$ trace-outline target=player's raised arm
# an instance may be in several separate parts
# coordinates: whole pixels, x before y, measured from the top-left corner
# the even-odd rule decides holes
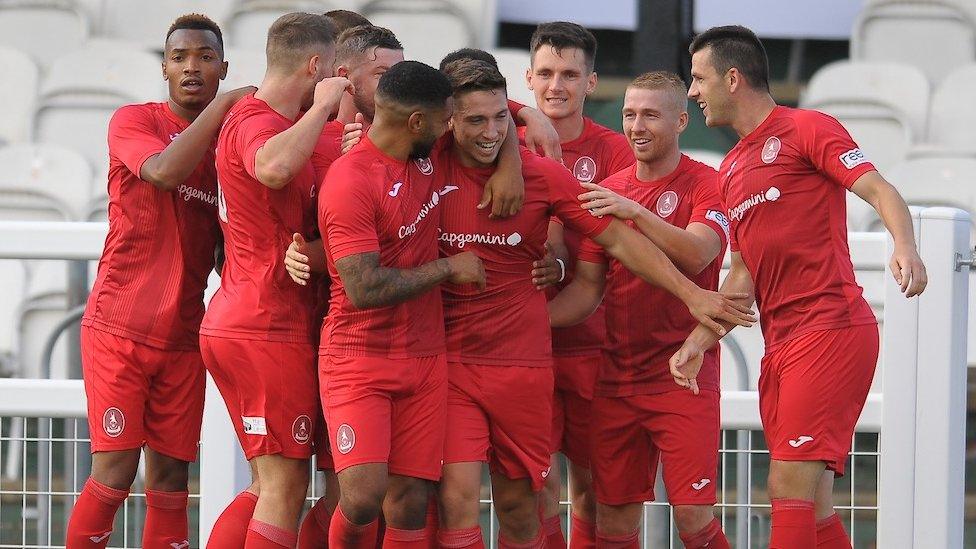
[[[908,298],[922,294],[927,284],[927,276],[925,267],[917,251],[911,216],[904,200],[898,191],[876,171],[870,171],[860,176],[853,184],[851,190],[875,209],[894,241],[894,249],[889,265],[896,282]]]
[[[614,219],[608,228],[592,239],[603,247],[609,255],[620,261],[626,268],[647,282],[660,286],[680,299],[685,303],[692,315],[704,325],[722,335],[728,331],[718,322],[728,322],[736,325],[751,326],[756,320],[752,309],[735,301],[748,296],[737,294],[724,295],[700,288],[683,275],[660,249],[649,240],[628,227],[623,222]]]
[[[288,184],[310,159],[318,139],[329,116],[336,111],[342,94],[352,90],[352,85],[346,78],[334,77],[322,80],[317,83],[314,90],[313,103],[306,113],[290,128],[269,139],[256,153],[254,159],[254,169],[256,178],[263,184],[273,189],[279,189]],[[331,61],[314,57],[315,63],[331,65]],[[307,68],[312,74],[323,69],[317,65]],[[280,113],[298,116],[298,111],[292,113]]]
[[[477,209],[482,209],[491,206],[491,217],[501,218],[513,216],[521,209],[524,199],[524,180],[522,174],[522,163],[520,158],[518,138],[514,122],[510,119],[509,124],[510,128],[504,140],[498,157],[496,170],[489,179],[485,186],[484,193]]]
[[[548,302],[550,321],[552,327],[566,327],[581,323],[596,310],[603,298],[606,282],[606,275],[607,269],[605,264],[590,262],[581,260],[576,263],[574,278],[557,296]]]

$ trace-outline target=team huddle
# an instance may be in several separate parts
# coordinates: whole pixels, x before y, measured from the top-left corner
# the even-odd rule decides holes
[[[490,53],[472,48],[452,52],[435,68],[405,58],[396,34],[352,12],[338,10],[321,15],[294,13],[280,17],[268,30],[266,75],[260,86],[216,94],[227,71],[220,28],[197,13],[176,19],[166,37],[163,67],[170,100],[120,108],[110,122],[109,233],[82,325],[81,346],[93,452],[92,471],[68,521],[67,547],[105,547],[145,452],[146,511],[143,548],[188,548],[188,464],[197,458],[207,371],[219,389],[251,469],[252,483],[219,515],[206,546],[214,548],[483,548],[480,512],[482,465],[488,464],[501,548],[567,547],[559,516],[559,452],[568,458],[572,509],[569,547],[636,548],[643,501],[652,500],[659,462],[681,542],[688,548],[730,547],[715,512],[720,433],[719,340],[735,327],[761,321],[766,347],[759,384],[760,410],[771,459],[767,490],[772,504],[771,548],[851,548],[851,543],[831,503],[833,478],[843,474],[855,425],[873,378],[879,346],[877,323],[856,282],[847,243],[845,190],[873,205],[895,241],[890,270],[908,298],[927,285],[907,208],[837,121],[821,113],[777,106],[769,94],[767,57],[760,41],[745,27],[717,27],[692,42],[691,84],[666,70],[641,74],[626,87],[620,135],[582,116],[585,98],[597,85],[594,35],[574,22],[543,23],[532,36],[526,83],[506,82]],[[741,138],[717,171],[680,153],[689,97],[703,110],[707,126],[730,126]],[[325,480],[325,495],[302,517],[312,455]],[[508,100],[507,88],[527,84],[537,99],[534,107]],[[222,283],[207,307],[202,299],[209,274],[216,267]],[[731,249],[731,271],[718,287],[726,246]]]

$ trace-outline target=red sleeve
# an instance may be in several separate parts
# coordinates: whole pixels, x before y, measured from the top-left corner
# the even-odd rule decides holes
[[[553,161],[539,158],[543,163],[538,173],[547,180],[548,185],[552,215],[561,220],[564,226],[584,236],[591,238],[603,232],[610,224],[613,216],[596,217],[582,207],[577,196],[584,191],[578,182],[566,168]]]
[[[577,256],[577,261],[584,261],[592,263],[605,264],[609,264],[609,259],[604,249],[590,238],[586,238],[581,241]]]
[[[337,134],[335,124],[328,123],[324,128],[317,142],[310,160],[314,168],[317,182],[322,182],[330,166],[341,154],[341,145],[342,127],[340,126]]]
[[[324,228],[327,248],[334,262],[344,257],[361,253],[378,252],[380,248],[376,228],[378,202],[375,196],[366,170],[357,169],[346,164],[339,164],[332,167],[326,176],[319,200],[319,226]]]
[[[108,142],[110,153],[115,156],[137,177],[141,178],[141,168],[145,161],[153,156],[162,152],[168,146],[159,135],[159,129],[149,108],[142,105],[130,105],[118,109],[110,120],[108,132]]]
[[[615,174],[630,167],[635,164],[636,160],[634,154],[626,137],[621,134],[614,133],[611,141],[608,169],[606,172],[609,175]]]
[[[814,167],[832,181],[849,189],[860,176],[875,169],[845,128],[834,117],[815,111],[801,111],[802,115],[797,120],[797,130],[804,153]]]
[[[693,192],[693,208],[689,223],[702,223],[713,229],[720,238],[723,252],[728,243],[730,227],[729,222],[723,211],[722,204],[718,191],[718,178],[717,173],[710,169],[702,169]]]
[[[523,108],[527,106],[510,99],[507,102],[509,111],[511,115],[517,126],[524,126],[524,124],[520,124],[517,117],[518,112]]]
[[[253,178],[257,179],[255,172],[255,160],[257,151],[270,139],[282,131],[279,118],[269,114],[255,114],[240,121],[237,128],[237,137],[240,145],[241,159],[246,172]]]

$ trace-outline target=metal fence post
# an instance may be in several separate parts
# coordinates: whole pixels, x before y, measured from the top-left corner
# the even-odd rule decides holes
[[[881,452],[879,467],[878,522],[878,546],[892,549],[911,548],[913,536],[915,489],[916,398],[918,341],[918,299],[906,300],[890,273],[885,273],[884,318],[881,355],[882,375],[882,426],[879,445]],[[913,209],[912,213],[917,241],[919,236],[921,209]],[[885,258],[890,257],[894,245],[888,236]]]
[[[916,548],[931,547],[954,549],[963,547],[963,521],[964,509],[968,295],[969,269],[958,264],[957,257],[970,259],[970,215],[962,210],[938,207],[925,209],[921,215],[920,252],[928,272],[929,284],[918,305],[919,339],[916,414],[914,543]]]

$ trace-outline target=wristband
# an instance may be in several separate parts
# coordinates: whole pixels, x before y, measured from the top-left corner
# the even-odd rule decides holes
[[[559,264],[560,270],[560,276],[557,282],[563,282],[565,278],[566,274],[566,268],[565,263],[561,258],[556,258],[555,261]]]

